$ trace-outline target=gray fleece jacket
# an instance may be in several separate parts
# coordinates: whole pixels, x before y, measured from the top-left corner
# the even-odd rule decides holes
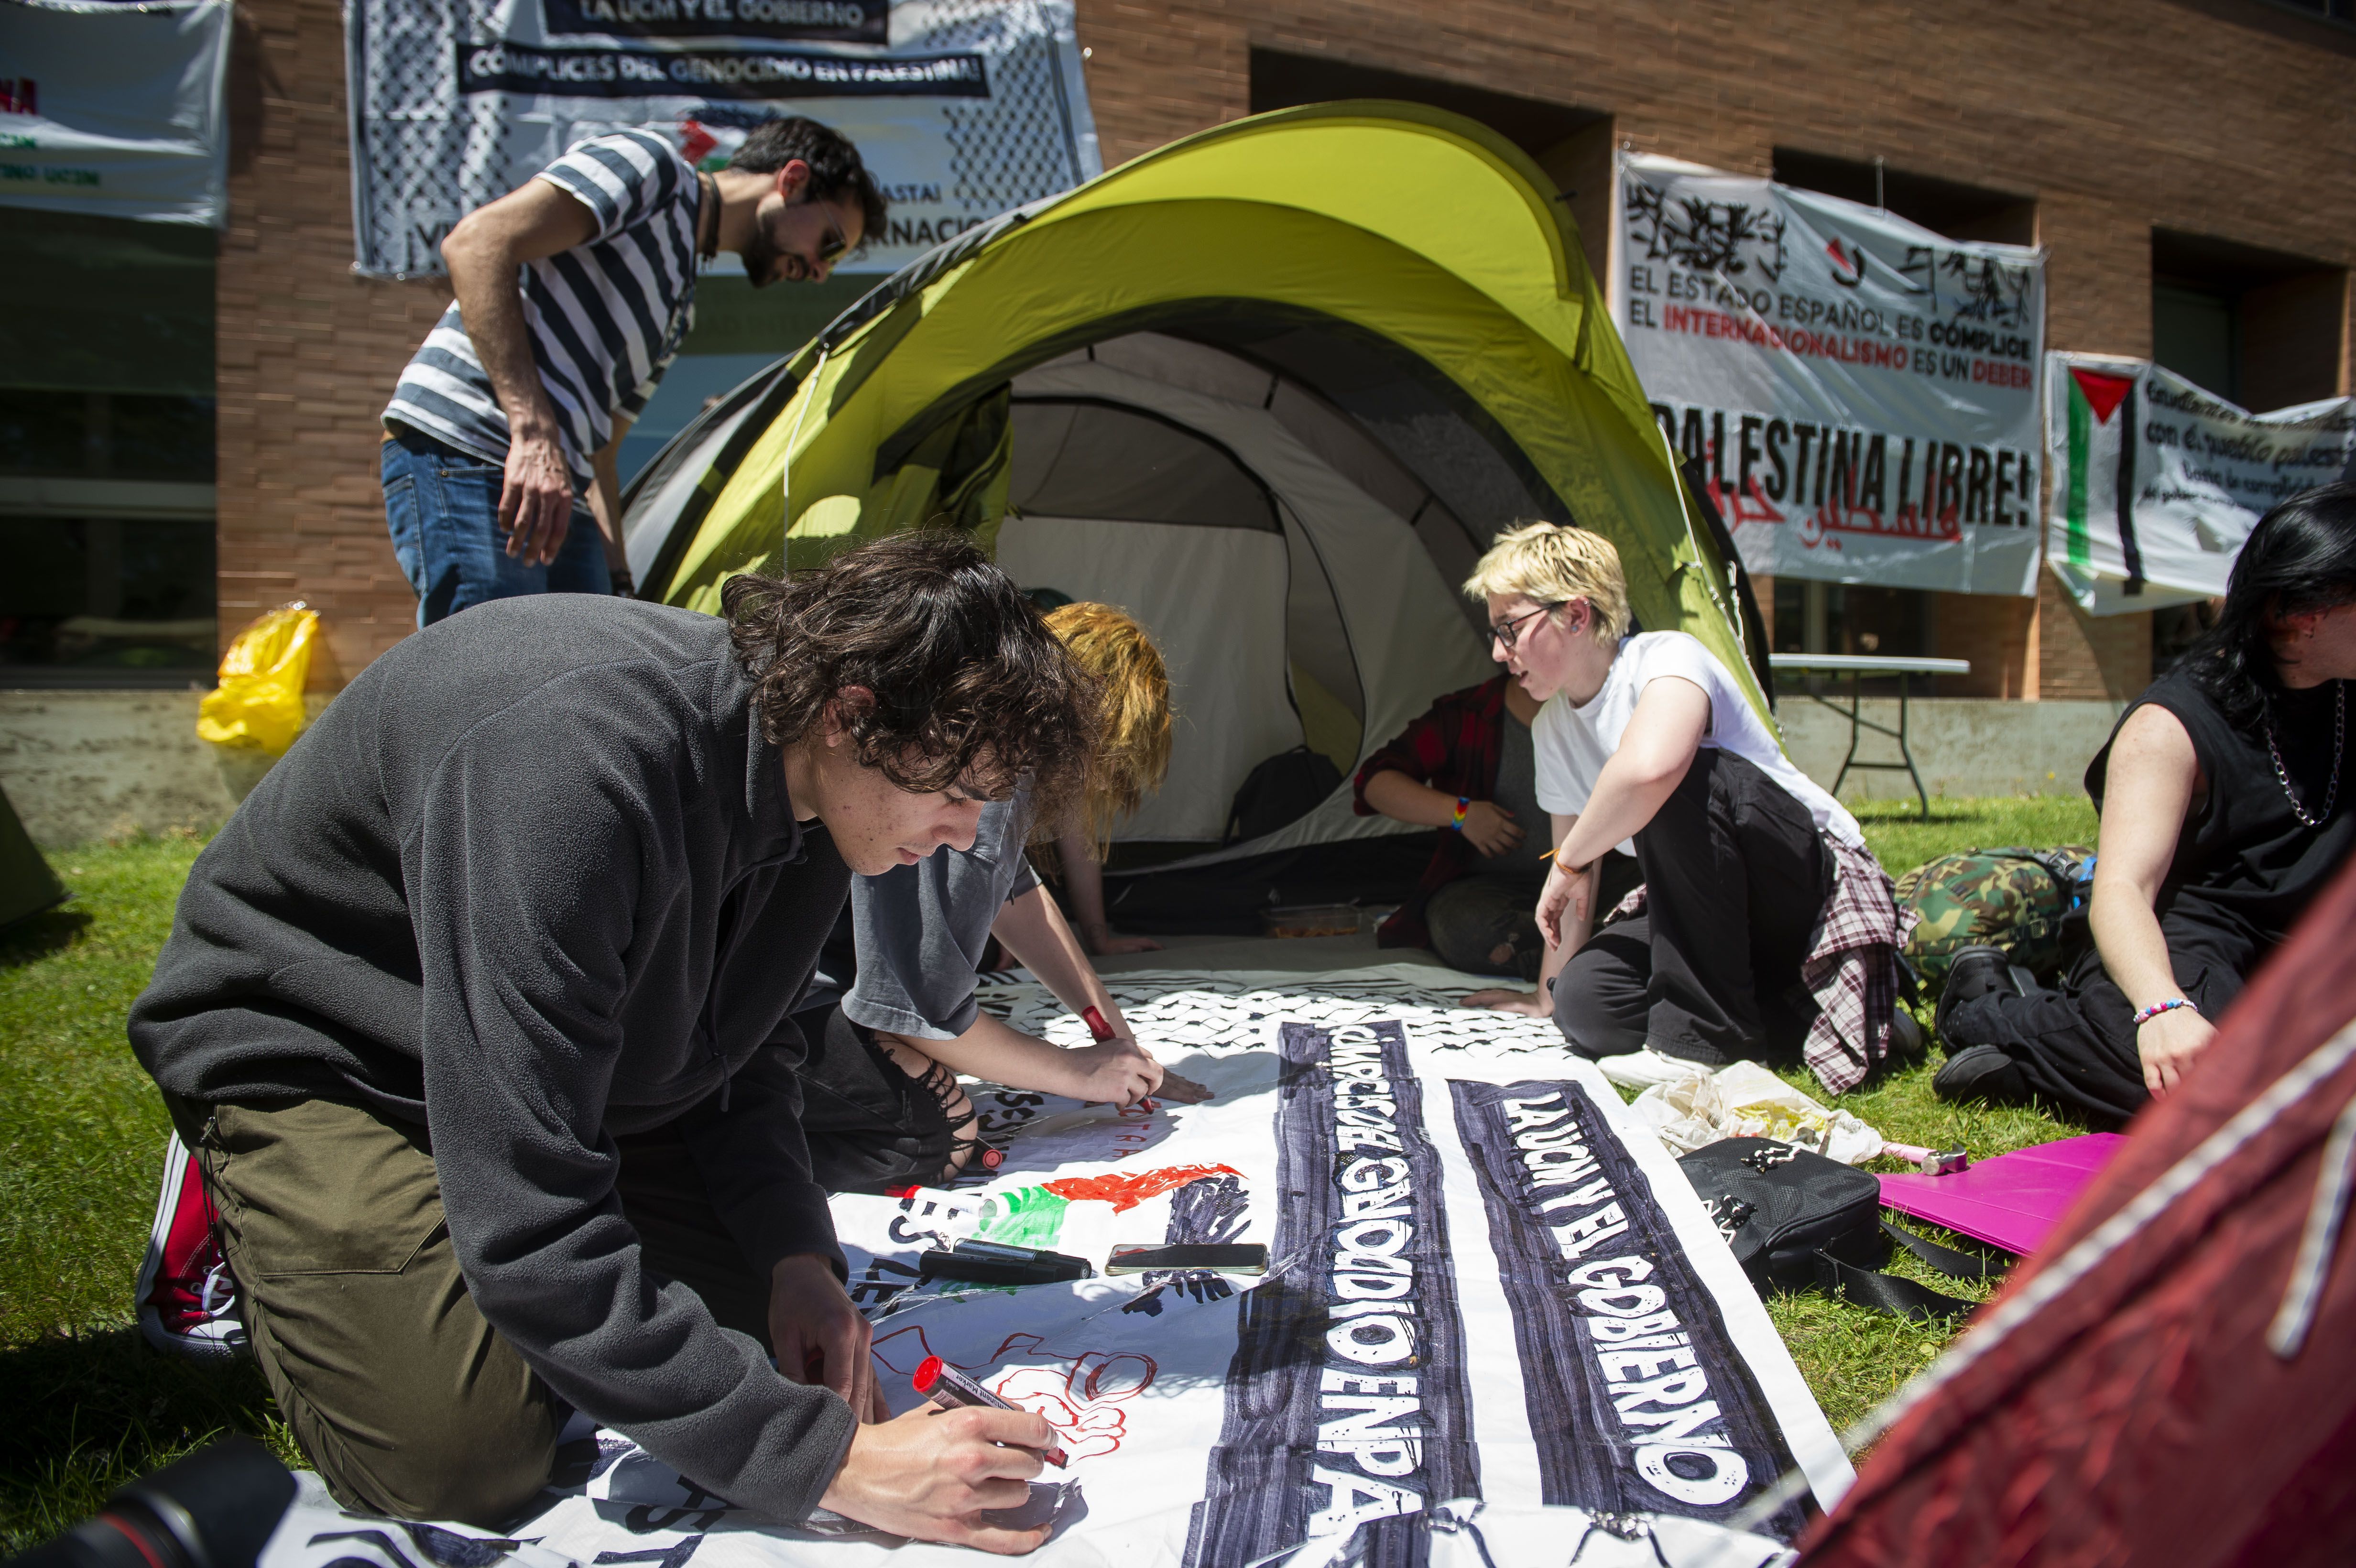
[[[779,755],[750,720],[751,687],[717,618],[604,597],[552,595],[486,603],[407,639],[367,667],[266,778],[196,862],[154,979],[130,1016],[133,1049],[163,1087],[196,1105],[326,1096],[427,1127],[455,1250],[478,1309],[558,1393],[716,1494],[776,1517],[800,1518],[815,1506],[848,1449],[854,1417],[835,1393],[779,1379],[753,1339],[721,1328],[687,1287],[650,1280],[614,1190],[616,1135],[682,1121],[719,1214],[763,1275],[782,1256],[816,1251],[842,1267],[823,1192],[809,1178],[795,1071],[803,1045],[787,1016],[846,898],[849,872],[822,828],[796,824]]]

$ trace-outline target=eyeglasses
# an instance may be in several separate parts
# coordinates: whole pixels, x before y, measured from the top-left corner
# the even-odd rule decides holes
[[[817,252],[819,263],[830,266],[844,253],[849,246],[839,227],[830,217],[827,229]],[[811,205],[819,205],[813,197]]]
[[[1493,636],[1509,652],[1515,648],[1520,635],[1519,628],[1523,623],[1559,608],[1569,601],[1564,601],[1546,604],[1492,626]]]

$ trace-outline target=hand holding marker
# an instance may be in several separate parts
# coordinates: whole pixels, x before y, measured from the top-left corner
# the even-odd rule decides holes
[[[944,1410],[980,1406],[1012,1411],[1020,1409],[936,1356],[929,1356],[918,1368],[912,1380],[914,1389]],[[1068,1456],[1061,1446],[1039,1450],[1044,1461],[1058,1467],[1067,1467]]]
[[[1180,1104],[1200,1104],[1213,1098],[1213,1091],[1164,1067],[1162,1083],[1154,1097]],[[1080,1016],[1088,1028],[1093,1040],[1099,1043],[1108,1042],[1119,1037],[1098,1008],[1092,1005],[1082,1009]]]

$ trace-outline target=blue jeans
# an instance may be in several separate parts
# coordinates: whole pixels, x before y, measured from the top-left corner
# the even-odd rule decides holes
[[[418,624],[422,628],[477,603],[496,598],[546,592],[611,593],[612,586],[602,537],[592,514],[577,498],[568,531],[554,560],[545,565],[529,565],[507,554],[498,516],[504,468],[404,427],[381,444],[381,480],[391,541],[402,567],[418,598]]]

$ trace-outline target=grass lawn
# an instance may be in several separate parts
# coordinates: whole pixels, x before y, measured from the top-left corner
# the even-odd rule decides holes
[[[152,1212],[166,1122],[153,1087],[124,1045],[123,1021],[169,929],[173,902],[200,845],[191,838],[86,847],[50,856],[75,901],[0,933],[0,1556],[18,1552],[93,1509],[112,1488],[226,1429],[256,1434],[297,1460],[268,1394],[250,1362],[206,1367],[148,1352],[134,1326],[130,1299]],[[1768,1308],[1837,1430],[1862,1416],[1933,1355],[1950,1336],[1812,1295],[1774,1299]],[[1859,811],[1869,842],[1893,873],[1958,848],[2092,841],[2095,818],[2083,797],[1934,801],[1928,824],[1911,803],[1877,803]],[[2036,1112],[1950,1108],[1931,1096],[1929,1065],[1896,1074],[1839,1102],[1895,1140],[1937,1147],[1962,1140],[1978,1158],[2083,1130]],[[1926,1273],[1907,1257],[1893,1267],[1954,1295],[1986,1293]],[[1817,1093],[1804,1072],[1792,1081]]]

